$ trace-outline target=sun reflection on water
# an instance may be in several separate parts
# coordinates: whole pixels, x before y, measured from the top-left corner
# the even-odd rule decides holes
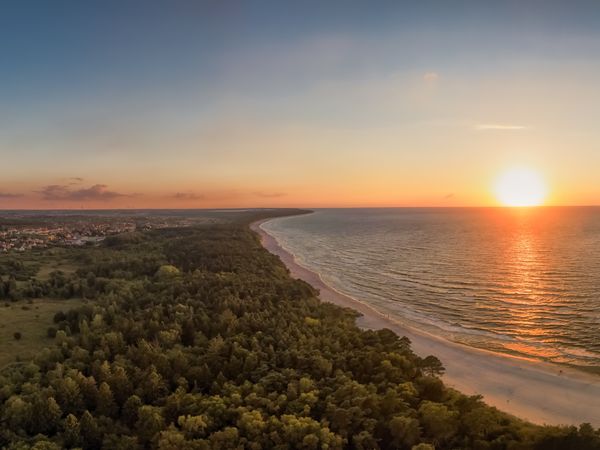
[[[339,289],[372,304],[376,308],[411,325],[468,345],[557,362],[600,366],[600,340],[597,334],[600,316],[600,208],[537,208],[417,209],[346,211],[328,211],[291,220],[287,223],[302,223],[288,233],[282,228],[280,236]],[[316,241],[320,244],[309,248],[307,244]]]

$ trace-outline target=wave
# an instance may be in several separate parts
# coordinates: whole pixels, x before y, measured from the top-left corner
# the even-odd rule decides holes
[[[262,228],[276,239],[283,249],[290,253],[299,265],[315,273],[328,286],[376,310],[379,314],[388,315],[400,324],[468,345],[523,355],[545,360],[590,365],[600,365],[600,341],[590,329],[590,324],[600,324],[600,303],[592,296],[600,291],[599,274],[586,270],[599,266],[599,262],[586,260],[585,255],[573,255],[566,246],[566,254],[557,251],[551,235],[536,237],[535,246],[522,244],[523,237],[517,234],[510,239],[489,240],[478,246],[472,245],[473,239],[462,236],[456,243],[447,239],[453,228],[471,226],[460,217],[450,216],[456,223],[445,231],[436,226],[434,231],[424,232],[432,219],[430,215],[415,229],[400,226],[394,234],[388,224],[379,225],[371,210],[368,222],[364,212],[347,211],[320,211],[311,215],[275,219],[263,224]],[[426,236],[427,245],[407,245],[407,236],[412,239]],[[391,217],[389,210],[381,220],[385,222]],[[566,265],[556,265],[561,259],[570,262]],[[393,220],[402,220],[402,211]],[[471,233],[480,233],[476,225]],[[573,243],[572,248],[580,248],[579,244]]]

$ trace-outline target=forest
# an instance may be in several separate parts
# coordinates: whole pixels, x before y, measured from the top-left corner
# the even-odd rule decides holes
[[[8,449],[204,449],[551,449],[600,449],[600,432],[589,425],[562,427],[533,425],[486,405],[479,396],[468,397],[443,385],[443,363],[434,356],[413,354],[409,340],[388,330],[373,331],[357,328],[355,312],[319,301],[318,292],[302,281],[292,279],[281,261],[262,247],[259,238],[247,225],[267,213],[237,215],[226,223],[129,233],[108,238],[101,246],[65,250],[73,271],[56,270],[40,280],[17,260],[0,265],[0,299],[7,305],[62,300],[65,306],[54,314],[47,332],[47,343],[31,360],[17,359],[0,370],[0,447]]]

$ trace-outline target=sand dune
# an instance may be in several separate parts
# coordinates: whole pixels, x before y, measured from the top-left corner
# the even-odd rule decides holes
[[[412,348],[419,356],[436,355],[446,367],[446,373],[443,377],[445,383],[466,394],[481,394],[487,403],[509,413],[538,424],[578,424],[587,422],[600,427],[600,377],[550,364],[508,356],[476,349],[458,344],[403,326],[364,303],[339,292],[324,283],[319,275],[297,264],[293,256],[279,245],[277,241],[259,226],[265,221],[253,223],[251,228],[260,234],[264,248],[279,256],[295,278],[300,278],[318,289],[322,300],[359,311],[363,316],[357,320],[359,326],[372,329],[388,328],[412,341]]]

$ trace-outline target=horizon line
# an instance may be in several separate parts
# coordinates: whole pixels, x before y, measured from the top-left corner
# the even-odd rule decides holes
[[[413,205],[397,206],[321,206],[317,207],[311,206],[289,206],[267,207],[185,207],[179,208],[175,207],[137,208],[55,208],[22,208],[4,209],[0,208],[0,213],[20,211],[25,212],[39,212],[64,211],[75,212],[114,211],[194,211],[202,210],[205,211],[226,210],[230,211],[253,210],[279,210],[294,209],[298,210],[305,209],[315,210],[330,209],[532,209],[555,208],[599,208],[600,204],[581,204],[577,205],[551,205],[517,206],[489,205],[480,206],[474,205],[452,206],[442,206],[438,205],[424,206]]]

